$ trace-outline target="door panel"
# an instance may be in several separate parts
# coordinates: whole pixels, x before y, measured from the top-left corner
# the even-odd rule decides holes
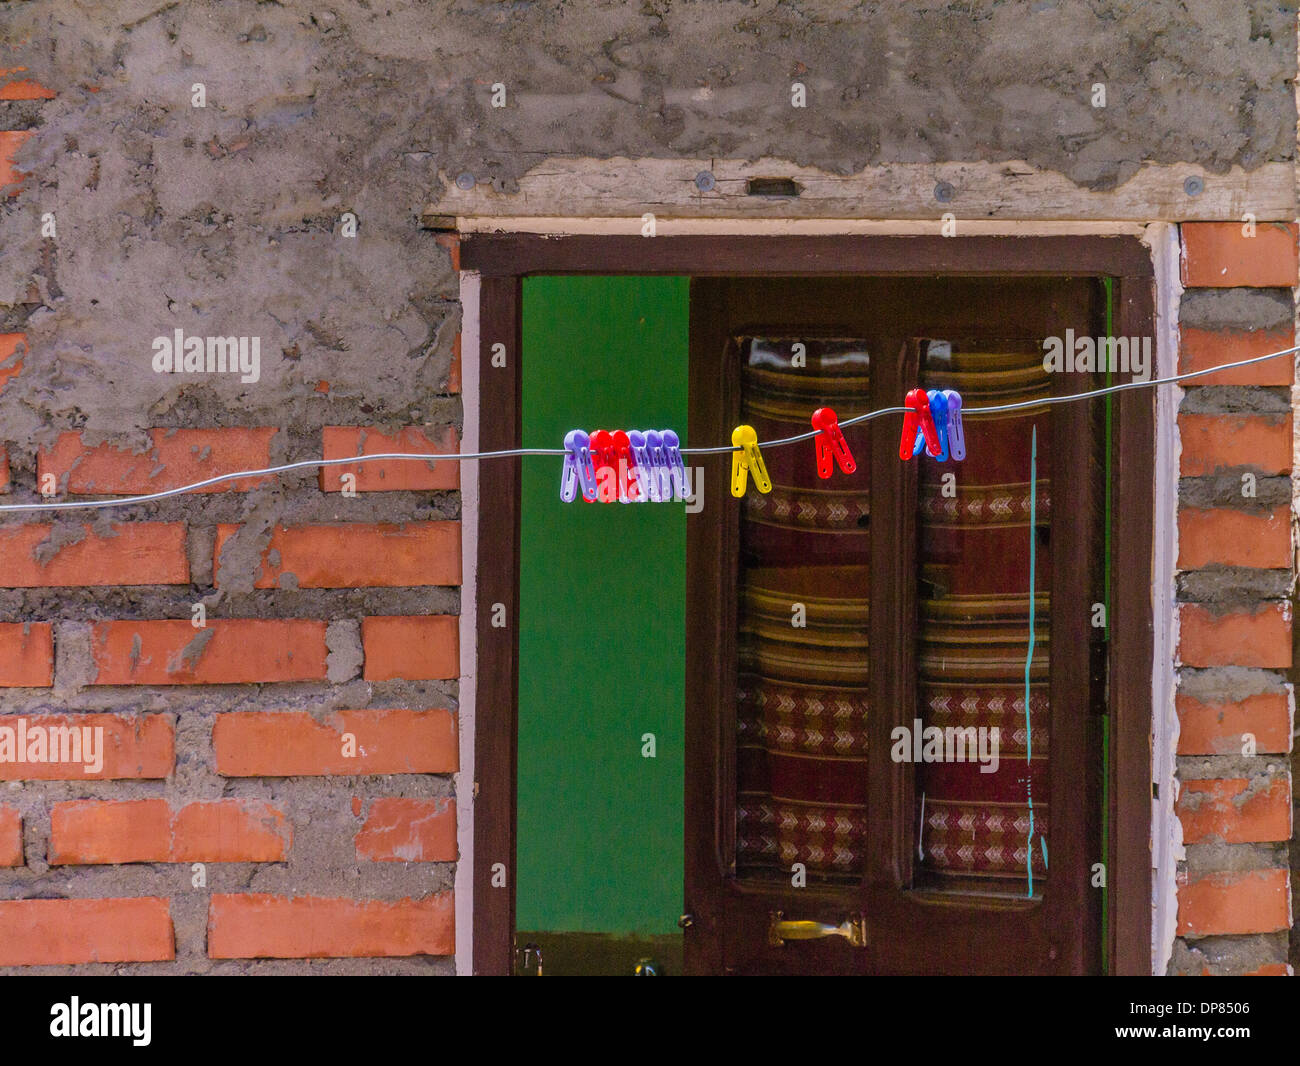
[[[900,462],[897,415],[845,431],[860,463],[857,475],[817,483],[809,441],[767,455],[775,486],[768,498],[712,496],[688,524],[687,857],[687,966],[695,972],[881,973],[1080,972],[1097,969],[1099,903],[1087,883],[1088,857],[1098,855],[1098,737],[1089,672],[1089,605],[1097,592],[1097,478],[1088,405],[1071,404],[968,425],[968,463]],[[1088,387],[1041,371],[1041,340],[1069,329],[1094,336],[1100,312],[1099,287],[1088,281],[921,279],[698,279],[692,286],[691,432],[694,440],[724,440],[741,420],[755,424],[760,440],[804,431],[812,408],[828,401],[843,417],[893,405],[919,380],[961,390],[969,407]],[[988,775],[976,764],[891,758],[899,726],[912,730],[920,726],[1008,730],[1004,761]],[[1030,612],[1028,549],[1035,550],[1035,657],[1030,669],[1030,721],[1024,722],[1024,675]],[[782,936],[857,933],[781,942],[771,936],[774,918],[821,924],[775,927]],[[1038,430],[1034,512],[1028,510],[1030,442]],[[720,485],[729,473],[723,455],[706,472],[706,484]],[[835,371],[856,361],[863,373],[837,382]],[[795,341],[806,345],[806,368],[791,360]],[[1028,834],[1031,787],[1036,832]],[[955,473],[951,496],[939,477]]]
[[[685,517],[683,506],[564,503],[559,499],[560,461],[539,459],[523,463],[521,494],[515,947],[540,946],[544,974],[631,974],[638,958],[653,957],[662,973],[680,973],[682,896]],[[525,447],[557,447],[571,428],[674,428],[686,436],[687,281],[683,277],[531,277],[523,280],[522,440]]]

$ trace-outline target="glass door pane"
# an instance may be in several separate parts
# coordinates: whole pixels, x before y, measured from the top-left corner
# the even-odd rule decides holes
[[[865,857],[867,794],[869,478],[817,478],[810,443],[763,452],[774,487],[768,495],[749,490],[742,503],[738,600],[736,873],[740,878],[790,881],[794,863],[803,864],[809,885],[860,881]],[[740,338],[742,421],[754,427],[760,440],[773,440],[808,431],[811,410],[831,405],[843,419],[870,408],[870,362],[865,343],[854,339]],[[870,468],[866,433],[847,431],[860,472]]]
[[[907,738],[916,756],[917,888],[1028,898],[1041,896],[1050,866],[1049,725],[1052,407],[1043,406],[971,419],[967,426],[968,454],[961,462],[918,458],[918,671],[916,720]],[[927,387],[957,390],[966,408],[1017,403],[1050,395],[1051,382],[1042,365],[1041,349],[1025,341],[922,341],[922,381]]]

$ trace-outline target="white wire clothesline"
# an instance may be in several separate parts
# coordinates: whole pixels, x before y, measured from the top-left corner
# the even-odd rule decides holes
[[[160,500],[231,481],[302,470],[385,460],[406,460],[432,462],[479,460],[520,456],[565,456],[564,448],[519,448],[484,452],[435,454],[423,453],[379,453],[335,459],[311,459],[254,470],[232,472],[170,489],[148,494],[99,500],[8,504],[0,505],[0,513],[120,507]],[[1133,381],[1080,393],[1047,397],[994,406],[962,408],[962,417],[987,415],[1084,400],[1132,389],[1159,386],[1267,361],[1300,351],[1298,345],[1271,353],[1195,371],[1144,381]],[[909,408],[900,406],[879,409],[839,421],[841,429],[892,414],[907,413]],[[781,447],[815,438],[823,431],[815,429],[791,436],[759,443],[760,450]],[[682,456],[724,454],[742,450],[738,445],[681,448]]]

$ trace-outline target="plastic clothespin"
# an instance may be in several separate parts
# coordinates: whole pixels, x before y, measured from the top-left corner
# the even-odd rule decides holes
[[[618,498],[620,503],[626,504],[634,502],[641,493],[637,483],[635,462],[632,452],[629,434],[621,429],[612,434],[614,448]]]
[[[598,430],[591,434],[590,442],[596,481],[596,493],[594,498],[600,502],[612,502],[618,498],[616,459],[613,433],[605,430]]]
[[[915,448],[918,430],[922,436],[925,446],[936,456],[940,450],[938,437],[931,412],[929,398],[925,390],[917,388],[906,393],[904,405],[907,409],[905,414],[899,453],[901,459],[906,460],[918,453]]]
[[[643,503],[651,501],[659,502],[655,484],[656,480],[650,455],[648,440],[649,433],[633,430],[628,432],[629,442],[633,461],[635,465],[637,494],[635,498],[637,502]]]
[[[687,480],[685,464],[680,448],[680,441],[678,436],[673,430],[664,430],[662,434],[666,465],[672,484],[674,494],[676,499],[684,501],[687,497]]]
[[[590,501],[596,499],[597,489],[596,477],[590,445],[590,435],[583,430],[575,429],[566,434],[564,441],[566,453],[564,461],[560,496],[563,502],[573,502],[576,497],[579,484],[581,484],[583,499]]]
[[[937,390],[930,390],[927,394],[931,417],[939,443],[939,451],[931,450],[922,433],[918,431],[913,450],[913,456],[920,456],[923,451],[940,462],[947,460],[947,402],[943,393]]]
[[[645,431],[646,449],[649,459],[647,476],[643,474],[642,480],[648,487],[650,499],[656,502],[666,502],[671,496],[669,465],[662,432],[652,430]]]
[[[931,415],[934,423],[939,443],[939,449],[937,453],[932,453],[932,457],[941,462],[946,462],[949,456],[948,431],[948,402],[944,392],[932,389],[929,393]]]
[[[829,408],[819,408],[812,413],[811,420],[812,427],[820,432],[814,439],[818,477],[825,479],[829,478],[833,471],[833,463],[837,462],[841,471],[847,475],[856,471],[856,464],[839,426],[837,416],[834,410]]]
[[[733,431],[731,443],[741,451],[733,451],[731,490],[734,497],[743,497],[745,493],[748,477],[752,472],[755,484],[761,493],[770,493],[772,486],[757,441],[757,434],[751,425],[740,425]]]
[[[953,390],[945,390],[944,394],[948,402],[948,440],[950,451],[950,458],[956,461],[964,460],[966,456],[966,445],[964,435],[964,428],[961,415],[962,399],[959,393]]]

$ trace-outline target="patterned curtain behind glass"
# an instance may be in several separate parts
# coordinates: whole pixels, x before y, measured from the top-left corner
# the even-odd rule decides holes
[[[810,882],[860,878],[866,837],[867,793],[869,479],[864,477],[817,479],[810,446],[776,449],[764,454],[774,487],[770,494],[747,493],[742,511],[738,701],[737,874],[789,878],[792,863],[804,863]],[[818,406],[832,406],[843,419],[870,409],[869,355],[860,341],[836,340],[742,339],[742,420],[754,426],[761,441],[809,430],[809,413]],[[849,431],[859,472],[870,469],[866,434]],[[800,366],[796,344],[802,345],[806,366]]]

